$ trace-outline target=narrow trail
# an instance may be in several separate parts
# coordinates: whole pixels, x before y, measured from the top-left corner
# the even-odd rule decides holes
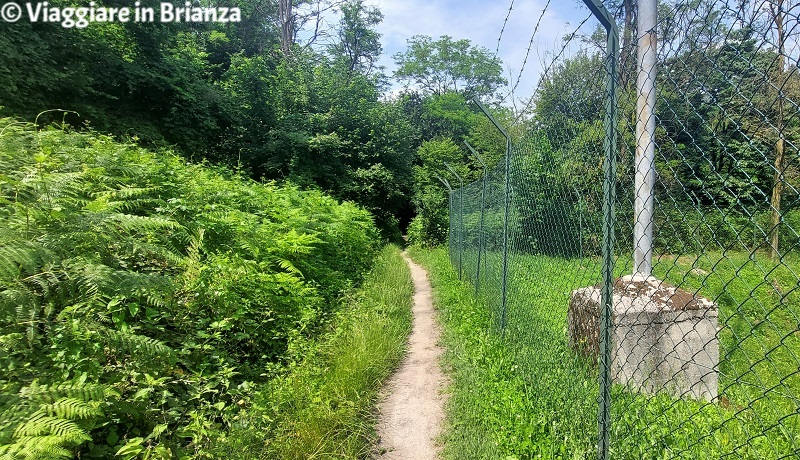
[[[413,328],[409,339],[408,352],[401,365],[384,389],[386,396],[379,406],[378,434],[380,438],[379,449],[381,460],[432,460],[438,457],[438,449],[435,442],[440,433],[444,415],[444,404],[447,396],[441,393],[446,385],[446,379],[441,370],[439,363],[442,350],[438,345],[440,332],[431,298],[431,287],[425,270],[414,262],[404,253],[404,257],[410,268],[414,286],[413,309]]]

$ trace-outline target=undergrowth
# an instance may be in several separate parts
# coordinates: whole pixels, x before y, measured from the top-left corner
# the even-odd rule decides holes
[[[0,119],[0,370],[0,455],[4,458],[208,458],[209,441],[224,432],[250,402],[254,392],[291,363],[301,360],[309,342],[329,323],[341,299],[371,266],[379,243],[371,215],[355,205],[340,203],[320,192],[299,190],[293,186],[255,183],[225,169],[191,164],[170,152],[156,153],[94,133],[75,133],[53,128],[41,129],[9,119]]]
[[[375,444],[375,405],[379,388],[403,356],[407,337],[411,328],[411,298],[413,287],[409,270],[396,247],[386,246],[361,289],[346,298],[345,306],[337,314],[328,331],[312,343],[305,358],[293,364],[281,375],[255,394],[252,407],[237,417],[232,432],[213,441],[212,452],[220,458],[304,459],[325,458],[358,459],[370,456]]]
[[[451,266],[446,248],[428,250],[412,247],[409,251],[412,257],[428,270],[433,292],[433,297],[443,329],[442,338],[445,350],[445,367],[452,380],[447,407],[446,425],[443,436],[443,457],[447,459],[495,459],[510,456],[529,438],[528,433],[537,429],[537,421],[529,417],[536,412],[523,380],[518,376],[512,356],[494,327],[492,316],[488,308],[475,299],[473,288],[457,279],[457,275]]]

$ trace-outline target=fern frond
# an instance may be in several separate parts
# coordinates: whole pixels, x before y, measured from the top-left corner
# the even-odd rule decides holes
[[[14,433],[15,441],[21,438],[34,437],[40,437],[48,435],[57,436],[60,443],[66,443],[79,444],[83,442],[91,440],[87,433],[74,422],[74,421],[47,415],[40,410],[31,415],[29,419],[17,427]]]
[[[167,298],[174,290],[171,278],[157,274],[147,274],[128,271],[116,271],[111,277],[115,287],[116,294],[122,297],[144,299],[146,304],[154,307],[165,308],[168,306]]]
[[[107,196],[110,198],[114,198],[126,200],[132,198],[140,197],[157,192],[157,188],[153,187],[120,186],[120,188],[96,193],[93,195],[97,197],[102,196]]]
[[[25,338],[24,334],[20,333],[7,333],[9,334],[0,335],[0,350],[7,352],[13,352],[25,347]]]
[[[302,279],[304,276],[300,270],[294,266],[292,262],[286,259],[281,258],[277,258],[275,261],[280,268],[289,273],[296,275]]]
[[[62,446],[63,439],[59,436],[51,435],[49,436],[40,436],[24,437],[17,439],[11,444],[4,446],[0,446],[0,459],[22,459],[26,460],[59,459],[70,459],[74,457],[69,450]]]
[[[17,324],[25,328],[27,337],[29,343],[33,343],[36,339],[42,308],[38,303],[33,303],[29,305],[19,305],[16,309],[16,318]]]
[[[28,403],[15,394],[4,395],[4,400],[0,406],[0,444],[6,443],[10,442],[13,437],[14,429],[29,417],[32,409]]]
[[[131,333],[104,328],[104,333],[110,344],[119,350],[126,353],[151,360],[161,359],[162,360],[168,360],[172,359],[174,353],[172,349],[158,340],[148,337]]]
[[[104,385],[73,382],[62,383],[51,385],[41,385],[35,381],[20,390],[20,397],[39,402],[48,403],[52,403],[62,398],[70,398],[82,401],[102,401],[110,397],[119,396],[116,392]]]
[[[38,204],[48,207],[53,207],[59,204],[66,205],[71,208],[80,207],[81,203],[87,201],[84,195],[85,185],[85,173],[82,171],[60,172],[54,172],[44,173],[37,168],[29,168],[24,178],[19,182],[34,189],[38,195]]]
[[[20,302],[17,306],[17,321],[21,324],[31,325],[49,319],[54,313],[57,319],[63,319],[65,309],[76,310],[78,306],[99,307],[113,283],[110,277],[112,269],[101,264],[90,263],[82,259],[64,260],[60,265],[55,266],[46,271],[34,274],[20,280],[18,292],[5,292],[0,295],[0,303],[7,298],[28,299],[25,303]]]
[[[132,232],[150,231],[154,232],[168,230],[178,230],[183,229],[181,225],[175,221],[170,219],[159,217],[147,217],[128,214],[116,213],[110,215],[105,219],[107,225],[118,227],[128,232]]]
[[[21,281],[38,289],[37,293],[42,297],[48,297],[52,295],[57,288],[61,285],[62,279],[60,276],[65,274],[56,268],[55,270],[50,270],[39,272],[21,279]]]
[[[126,242],[129,246],[129,250],[136,255],[139,260],[143,259],[147,260],[151,259],[158,260],[162,260],[174,265],[178,265],[183,257],[180,249],[166,241],[161,241],[157,243],[151,243],[146,241],[142,238],[128,238]]]
[[[102,412],[99,408],[96,403],[91,403],[73,398],[61,398],[53,403],[47,404],[42,404],[38,409],[50,416],[68,420],[78,420],[101,416]]]
[[[129,213],[131,212],[149,208],[154,208],[164,204],[163,200],[154,198],[142,198],[138,199],[130,199],[114,201],[108,201],[108,208],[113,211],[123,213]]]
[[[27,274],[36,273],[40,267],[58,262],[58,258],[54,252],[43,246],[34,242],[17,240],[4,242],[0,247],[0,279],[11,280]]]
[[[18,317],[21,311],[34,308],[37,303],[37,299],[35,293],[31,291],[28,287],[23,284],[18,282],[7,289],[0,291],[0,311],[7,317],[9,316]]]
[[[174,350],[159,340],[129,332],[112,329],[96,323],[87,326],[87,329],[98,333],[100,337],[104,338],[107,344],[121,352],[152,360],[172,360],[174,357]]]

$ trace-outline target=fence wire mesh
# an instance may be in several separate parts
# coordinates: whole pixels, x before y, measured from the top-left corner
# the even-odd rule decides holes
[[[596,455],[614,458],[796,458],[800,452],[800,213],[800,120],[799,25],[800,5],[795,1],[676,1],[659,3],[654,25],[640,31],[643,1],[619,3],[620,54],[606,48],[602,33],[568,36],[562,50],[546,65],[517,138],[501,160],[473,182],[450,192],[450,259],[496,314],[498,332],[506,336],[530,395],[548,418],[533,425],[549,432],[554,445],[531,446],[531,456],[583,458]],[[610,337],[609,386],[600,385],[601,336]],[[653,69],[641,58],[643,41],[657,35]],[[603,286],[609,290],[610,325],[602,326]],[[614,59],[616,94],[607,92],[608,59]],[[619,113],[609,135],[604,120],[610,104]],[[603,256],[603,226],[611,228],[611,252]],[[613,268],[614,279],[603,280],[602,267]],[[604,195],[603,185],[613,185],[613,193]],[[649,111],[656,125],[646,128]],[[611,157],[603,149],[614,145]]]

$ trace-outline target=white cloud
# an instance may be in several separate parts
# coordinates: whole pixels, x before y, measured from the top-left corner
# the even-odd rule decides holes
[[[456,39],[468,38],[474,45],[482,46],[493,52],[497,49],[497,40],[509,7],[509,1],[445,0],[374,0],[369,3],[377,6],[384,15],[384,21],[377,29],[382,35],[384,55],[380,61],[390,75],[395,66],[391,55],[406,49],[406,40],[415,35],[428,35],[436,38],[442,35],[449,35]],[[580,0],[562,1],[551,1],[542,19],[516,93],[517,97],[527,97],[531,95],[540,75],[542,57],[536,54],[544,49],[551,50],[560,45],[561,37],[572,30],[565,25],[568,20],[573,28],[589,14]],[[511,82],[515,81],[522,66],[533,31],[548,0],[516,0],[503,33],[498,55],[503,61],[506,68],[506,78]]]

